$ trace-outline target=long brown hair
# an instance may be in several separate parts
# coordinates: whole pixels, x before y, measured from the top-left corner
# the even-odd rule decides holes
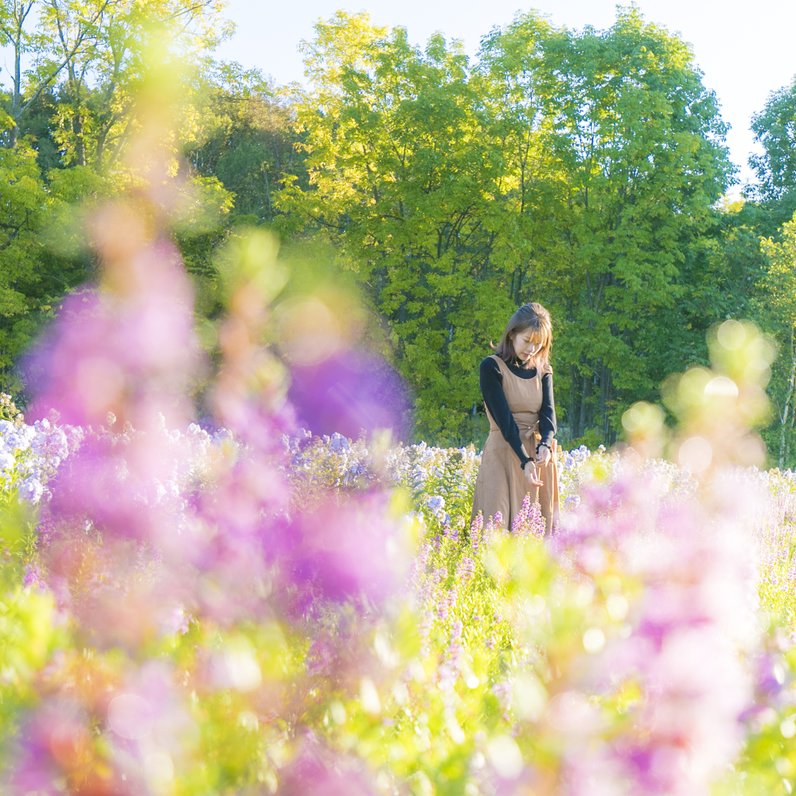
[[[516,355],[513,344],[513,338],[518,334],[530,329],[541,342],[541,349],[533,356],[532,360],[541,374],[550,371],[549,357],[552,344],[552,323],[549,311],[539,303],[533,302],[521,306],[510,318],[498,345],[494,347],[495,353],[508,363],[516,362]]]

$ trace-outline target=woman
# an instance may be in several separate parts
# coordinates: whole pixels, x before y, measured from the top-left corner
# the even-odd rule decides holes
[[[480,384],[490,428],[476,482],[472,516],[482,513],[484,520],[500,511],[503,527],[510,528],[526,494],[539,503],[548,534],[558,518],[558,488],[555,449],[556,420],[552,376],[549,358],[552,341],[552,326],[549,312],[538,303],[530,303],[519,308],[510,319],[494,354],[485,358],[480,364]]]

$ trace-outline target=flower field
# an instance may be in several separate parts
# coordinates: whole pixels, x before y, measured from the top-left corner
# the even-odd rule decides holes
[[[23,421],[8,404],[0,427],[3,466],[2,733],[3,793],[237,793],[605,794],[789,793],[795,778],[793,523],[796,516],[796,479],[789,473],[734,469],[717,476],[709,499],[697,479],[663,460],[579,449],[561,456],[562,528],[545,540],[532,506],[510,536],[468,516],[478,457],[472,449],[444,449],[298,433],[278,435],[267,452],[232,436],[192,425],[181,431],[162,426],[142,433]],[[157,478],[135,474],[135,462],[158,456]]]

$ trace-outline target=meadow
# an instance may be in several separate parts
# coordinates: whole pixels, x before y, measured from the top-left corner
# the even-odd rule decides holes
[[[3,793],[151,794],[488,794],[789,793],[796,776],[792,738],[796,733],[793,563],[796,478],[792,473],[728,466],[706,480],[662,459],[582,447],[561,454],[562,515],[559,531],[545,539],[537,507],[530,507],[509,535],[468,516],[479,456],[474,449],[397,444],[383,435],[354,441],[339,434],[318,437],[305,430],[242,439],[225,429],[155,427],[145,431],[26,421],[6,398],[0,430],[3,474],[2,662],[1,699]]]

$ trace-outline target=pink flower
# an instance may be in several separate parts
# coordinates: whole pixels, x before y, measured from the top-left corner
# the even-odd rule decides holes
[[[175,683],[174,673],[168,665],[160,661],[148,661],[140,669],[134,670],[127,679],[107,700],[105,718],[105,737],[110,745],[112,763],[118,776],[132,793],[152,793],[162,786],[160,777],[164,760],[178,771],[188,762],[197,737],[197,731],[184,697]]]
[[[584,577],[601,577],[608,566],[639,583],[641,595],[628,609],[628,632],[609,639],[602,650],[592,653],[588,668],[584,666],[580,688],[609,694],[624,682],[634,682],[641,690],[640,700],[628,709],[628,731],[603,744],[606,766],[617,770],[618,793],[694,794],[708,792],[711,782],[735,756],[743,734],[739,719],[752,698],[750,677],[742,664],[743,655],[753,641],[755,567],[750,555],[753,527],[752,511],[720,498],[743,488],[744,502],[757,503],[756,493],[746,482],[734,484],[732,475],[717,475],[701,495],[671,495],[656,487],[645,473],[625,466],[617,483],[586,490],[580,507],[563,517],[563,527],[551,546],[562,562],[571,564]],[[566,780],[582,781],[583,760],[574,754],[565,768]]]
[[[365,766],[349,756],[334,753],[312,737],[308,737],[303,743],[300,752],[292,762],[280,772],[278,792],[279,796],[367,796],[371,796],[377,793]]]
[[[318,436],[338,432],[353,439],[361,435],[380,429],[391,429],[399,439],[406,438],[409,428],[409,401],[405,387],[399,375],[383,360],[374,354],[363,350],[349,350],[316,364],[292,368],[289,398],[296,410],[299,422]]]
[[[183,486],[187,482],[190,451],[184,439],[170,439],[167,434],[154,430],[147,433],[134,432],[124,436],[110,433],[91,436],[85,440],[78,451],[66,460],[48,486],[51,493],[49,507],[50,515],[68,523],[87,519],[101,532],[117,538],[131,538],[156,543],[164,528],[175,528],[181,508],[179,492],[167,490],[166,485]]]
[[[390,513],[388,494],[373,492],[355,496],[328,494],[317,507],[296,514],[282,535],[272,534],[263,540],[270,559],[276,563],[283,579],[297,590],[300,599],[306,599],[311,593],[333,601],[363,598],[381,605],[402,587],[408,585],[409,563],[400,518]]]
[[[16,750],[7,777],[0,781],[3,785],[3,792],[14,794],[41,794],[51,796],[64,792],[64,783],[81,781],[86,792],[101,794],[117,793],[132,796],[131,790],[123,789],[115,790],[110,775],[100,773],[89,716],[81,704],[71,697],[53,696],[26,715],[19,733]]]
[[[171,244],[159,242],[140,249],[129,267],[140,272],[140,278],[121,292],[86,290],[72,294],[65,299],[56,320],[29,357],[26,365],[27,381],[34,395],[31,417],[44,417],[54,410],[63,423],[78,425],[105,425],[111,412],[120,424],[128,422],[138,429],[152,428],[162,416],[178,426],[186,422],[189,414],[184,396],[198,366],[198,347],[193,330],[193,295],[177,253]]]

